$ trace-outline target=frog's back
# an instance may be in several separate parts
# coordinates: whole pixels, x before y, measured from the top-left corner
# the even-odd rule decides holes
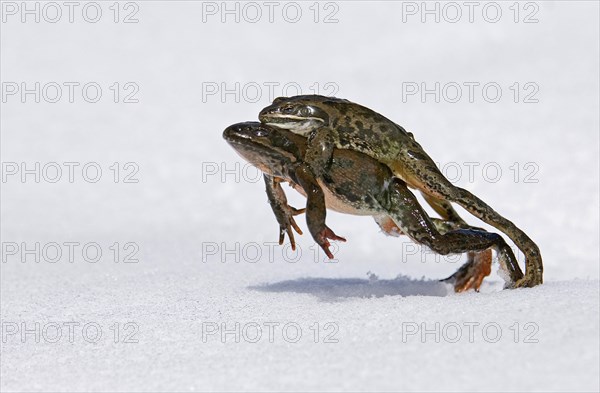
[[[338,148],[357,151],[374,158],[391,169],[394,175],[414,186],[418,183],[414,178],[416,173],[425,170],[435,170],[435,164],[414,138],[413,134],[407,131],[401,126],[382,115],[364,106],[344,100],[337,100],[324,101],[329,107],[334,116],[331,116],[329,126],[336,136],[334,140]]]
[[[369,155],[383,162],[394,159],[401,150],[420,147],[411,133],[407,132],[403,127],[382,115],[364,106],[350,102],[346,101],[332,101],[328,103],[333,111],[337,112],[337,116],[333,116],[329,125],[337,135],[339,148],[356,150]]]

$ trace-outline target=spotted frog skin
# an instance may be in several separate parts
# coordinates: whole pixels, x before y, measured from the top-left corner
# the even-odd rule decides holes
[[[411,133],[375,111],[344,99],[314,95],[304,95],[292,97],[281,97],[274,100],[272,105],[266,107],[259,113],[259,120],[263,123],[287,129],[294,133],[309,137],[309,143],[304,158],[309,173],[318,179],[323,178],[327,172],[336,148],[364,153],[390,168],[394,176],[405,182],[407,186],[417,189],[425,195],[427,201],[444,218],[461,224],[461,220],[449,203],[456,203],[478,218],[506,234],[519,248],[525,256],[526,264],[526,275],[515,284],[516,287],[530,287],[541,284],[543,280],[543,268],[541,255],[538,247],[526,234],[510,221],[504,218],[483,201],[466,190],[455,186],[447,180]]]
[[[307,138],[279,128],[256,122],[234,124],[224,131],[223,136],[239,155],[264,172],[269,199],[280,226],[280,243],[283,239],[284,233],[288,234],[293,245],[292,228],[301,233],[293,217],[303,211],[289,207],[280,183],[289,182],[308,199],[306,215],[317,214],[324,222],[324,206],[348,214],[373,216],[383,230],[392,235],[405,234],[417,243],[422,244],[441,254],[470,252],[469,261],[457,273],[449,278],[454,283],[457,291],[479,287],[484,276],[490,273],[488,266],[491,262],[490,248],[497,252],[502,270],[506,272],[507,287],[513,287],[523,276],[512,251],[500,235],[451,221],[430,218],[419,204],[416,198],[403,180],[397,178],[387,166],[365,154],[345,149],[333,149],[331,162],[326,173],[318,180],[306,173],[303,158],[308,147]],[[309,229],[314,238],[318,233],[309,223]]]

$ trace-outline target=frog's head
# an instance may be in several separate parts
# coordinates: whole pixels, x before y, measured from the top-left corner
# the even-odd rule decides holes
[[[328,104],[331,99],[328,97],[316,95],[302,95],[304,96],[284,97],[280,97],[275,99],[272,104],[263,109],[259,114],[259,120],[263,123],[290,130],[295,133],[305,136],[313,130],[320,127],[329,125],[329,113],[331,109]]]
[[[234,149],[241,157],[264,172],[271,175],[280,176],[290,164],[302,159],[306,147],[306,139],[298,136],[288,131],[262,123],[256,122],[244,122],[232,125],[226,128],[223,133],[223,137]]]

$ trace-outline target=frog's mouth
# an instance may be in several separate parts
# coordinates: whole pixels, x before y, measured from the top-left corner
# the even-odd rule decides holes
[[[297,160],[296,156],[292,153],[277,149],[254,140],[249,136],[243,133],[237,132],[233,127],[227,129],[223,135],[225,139],[239,156],[254,166],[260,169],[262,172],[274,175],[281,176],[282,171],[276,168],[281,167],[284,161],[293,162]]]
[[[268,125],[289,130],[297,134],[306,135],[310,133],[311,131],[324,125],[325,123],[323,119],[316,117],[304,117],[293,115],[284,115],[280,116],[266,116],[262,119],[262,122]]]

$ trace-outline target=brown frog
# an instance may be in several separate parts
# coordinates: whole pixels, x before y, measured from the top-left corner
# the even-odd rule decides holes
[[[404,181],[407,186],[420,190],[425,196],[427,200],[442,217],[461,224],[460,218],[452,208],[450,202],[457,203],[478,218],[508,235],[524,254],[526,261],[526,275],[514,284],[518,287],[530,287],[543,283],[543,268],[541,255],[538,247],[521,229],[495,211],[483,201],[468,191],[455,186],[447,180],[411,133],[382,115],[370,109],[343,99],[314,95],[305,95],[292,97],[281,97],[274,100],[272,105],[266,107],[259,113],[259,120],[263,123],[287,129],[294,133],[309,137],[309,143],[304,158],[307,172],[318,179],[323,178],[327,172],[333,156],[334,149],[350,150],[364,153],[390,168],[394,176]],[[321,227],[320,234],[327,237],[330,233]]]

